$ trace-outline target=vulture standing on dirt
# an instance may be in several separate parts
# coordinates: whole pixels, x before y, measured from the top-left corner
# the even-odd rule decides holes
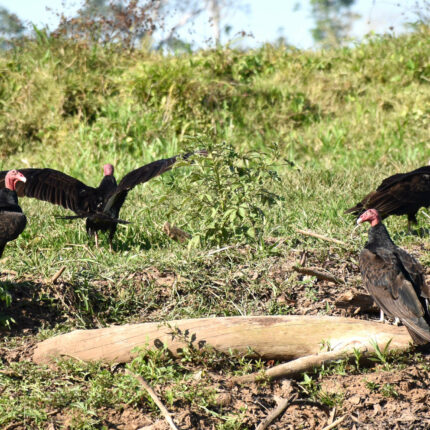
[[[145,182],[171,169],[174,163],[179,159],[187,160],[193,154],[207,155],[206,151],[202,150],[152,162],[126,174],[118,184],[114,176],[114,167],[110,164],[104,165],[104,176],[98,188],[93,188],[74,178],[59,171],[47,168],[40,169],[34,168],[27,168],[21,170],[27,179],[26,183],[16,188],[18,196],[32,197],[62,206],[75,212],[77,216],[69,216],[61,217],[66,219],[81,218],[86,218],[86,230],[89,235],[95,235],[96,246],[98,246],[97,231],[109,231],[109,243],[111,248],[113,238],[117,228],[117,224],[127,222],[118,219],[120,210],[126,198],[129,191],[137,185]],[[0,189],[6,185],[4,179],[7,172],[0,172]]]
[[[399,318],[407,328],[415,343],[424,344],[430,342],[430,317],[427,305],[427,300],[430,296],[430,290],[424,281],[423,269],[419,262],[404,250],[396,246],[391,239],[386,228],[382,223],[378,211],[374,209],[369,209],[358,218],[357,223],[369,222],[371,226],[368,232],[368,241],[359,256],[359,264],[364,283],[368,291],[382,311],[395,318]]]
[[[18,204],[18,198],[15,190],[17,182],[26,182],[25,176],[20,172],[16,170],[11,170],[6,173],[4,178],[5,188],[0,190],[0,257],[1,257],[7,242],[14,240],[22,233],[26,225],[26,218]]]
[[[408,229],[411,230],[411,223],[417,224],[416,215],[420,207],[426,207],[430,206],[430,166],[423,166],[411,172],[396,174],[385,179],[376,190],[365,196],[361,202],[345,211],[345,213],[352,213],[357,216],[361,215],[366,209],[373,208],[378,210],[382,219],[392,215],[408,215]]]

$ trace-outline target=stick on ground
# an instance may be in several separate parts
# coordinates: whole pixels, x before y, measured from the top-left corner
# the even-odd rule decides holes
[[[322,430],[330,430],[336,427],[341,423],[344,421],[347,416],[348,415],[344,415],[336,420],[331,424],[323,428]]]
[[[334,243],[340,245],[344,246],[348,246],[348,244],[344,242],[337,239],[331,238],[314,232],[307,230],[296,229],[296,232],[300,233],[304,235],[313,237],[326,241]]]
[[[62,266],[50,279],[51,284],[52,283],[56,283],[56,282],[60,277],[66,268],[66,266]]]
[[[166,221],[163,226],[163,231],[172,239],[180,243],[184,243],[192,237],[189,233],[173,225]]]
[[[291,402],[293,400],[297,397],[297,394],[294,394],[285,399],[283,398],[275,398],[277,405],[257,427],[256,430],[265,430],[276,418],[282,414]]]
[[[141,385],[148,393],[154,402],[158,407],[165,418],[169,425],[172,430],[178,430],[174,423],[172,418],[169,412],[157,395],[151,387],[141,376],[134,373],[127,369],[126,368],[125,372],[130,375],[137,379]]]
[[[329,362],[337,360],[346,357],[353,356],[353,350],[343,350],[332,351],[306,356],[297,359],[292,361],[275,366],[263,372],[258,372],[246,375],[238,376],[231,379],[231,382],[236,383],[243,383],[254,382],[263,378],[276,379],[286,377],[290,377],[313,369],[314,367],[318,367]],[[366,347],[360,347],[362,348],[357,348],[363,356],[369,353],[371,351]]]
[[[325,280],[333,282],[337,284],[345,284],[344,280],[341,279],[327,272],[322,272],[314,268],[308,268],[297,266],[293,266],[293,270],[294,270],[302,274],[314,276],[318,278],[318,279]]]

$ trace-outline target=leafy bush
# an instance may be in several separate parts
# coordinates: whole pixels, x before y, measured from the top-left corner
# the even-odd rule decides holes
[[[186,179],[186,185],[177,185],[176,193],[183,196],[179,212],[176,205],[170,212],[180,213],[182,217],[194,227],[194,234],[189,246],[210,245],[222,245],[234,242],[254,243],[262,240],[266,220],[265,215],[265,209],[280,202],[280,197],[272,190],[280,184],[280,179],[276,172],[272,169],[269,157],[265,154],[256,152],[239,153],[230,144],[216,144],[210,148],[208,157],[196,160],[197,165]]]

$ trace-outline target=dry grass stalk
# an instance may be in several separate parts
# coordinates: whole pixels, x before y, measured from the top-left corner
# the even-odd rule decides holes
[[[172,418],[169,412],[157,395],[148,383],[141,376],[134,373],[127,369],[124,371],[129,375],[133,376],[148,393],[154,402],[158,407],[172,430],[179,430],[174,423]]]
[[[337,239],[331,238],[317,233],[307,230],[296,229],[296,232],[300,233],[304,235],[320,239],[326,241],[334,243],[340,245],[344,246],[348,246],[346,243]]]

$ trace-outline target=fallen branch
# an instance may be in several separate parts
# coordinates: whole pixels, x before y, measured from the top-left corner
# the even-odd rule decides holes
[[[60,277],[66,268],[66,266],[62,266],[50,279],[49,281],[52,283],[56,283],[56,282]]]
[[[325,280],[333,282],[337,284],[345,284],[344,280],[341,279],[327,272],[322,272],[316,269],[312,268],[308,268],[297,266],[293,266],[293,270],[294,270],[302,274],[314,276],[318,278],[318,279]]]
[[[354,353],[352,349],[348,350],[343,349],[341,350],[331,351],[302,357],[292,361],[275,366],[263,372],[258,372],[246,375],[234,377],[230,381],[233,383],[248,383],[263,379],[270,379],[270,380],[294,376],[313,369],[314,367],[318,367],[333,361],[340,360],[338,359],[352,357]],[[362,348],[357,348],[363,356],[368,355],[372,350],[366,347],[360,347]]]
[[[166,221],[163,226],[163,231],[172,239],[180,243],[184,243],[192,237],[189,233],[173,225]]]
[[[320,239],[326,241],[338,244],[338,245],[347,246],[349,245],[345,243],[345,242],[319,234],[311,231],[306,230],[296,229],[296,232],[300,233],[304,235],[309,236]]]
[[[297,394],[295,394],[285,399],[283,398],[275,398],[277,405],[261,423],[257,426],[256,430],[265,430],[276,418],[282,414],[291,402],[293,399],[297,398]]]
[[[345,415],[339,418],[329,425],[328,425],[321,430],[330,430],[334,428],[344,421],[346,419],[347,415]]]
[[[210,256],[223,251],[239,246],[237,245],[230,245],[228,246],[227,246],[213,250],[209,251],[207,255],[208,256]]]
[[[366,346],[372,349],[372,344],[375,340],[382,349],[391,338],[390,349],[404,350],[408,348],[411,339],[405,327],[399,327],[381,324],[377,322],[347,318],[323,316],[261,316],[210,318],[175,320],[167,322],[154,322],[107,327],[87,330],[77,330],[44,340],[37,345],[32,359],[37,363],[48,363],[54,358],[65,355],[87,361],[117,362],[122,363],[130,361],[137,355],[136,347],[150,349],[159,348],[164,345],[175,356],[181,356],[181,350],[191,342],[194,347],[199,349],[209,346],[220,352],[229,353],[234,350],[235,354],[258,357],[264,360],[278,360],[283,362],[317,354],[321,351],[321,343],[329,344],[333,350],[340,350],[352,345],[357,347]]]
[[[148,393],[154,402],[158,407],[165,418],[171,429],[178,430],[174,423],[172,418],[169,412],[157,395],[148,383],[141,376],[134,373],[127,369],[126,368],[125,372],[130,375],[134,377]]]

